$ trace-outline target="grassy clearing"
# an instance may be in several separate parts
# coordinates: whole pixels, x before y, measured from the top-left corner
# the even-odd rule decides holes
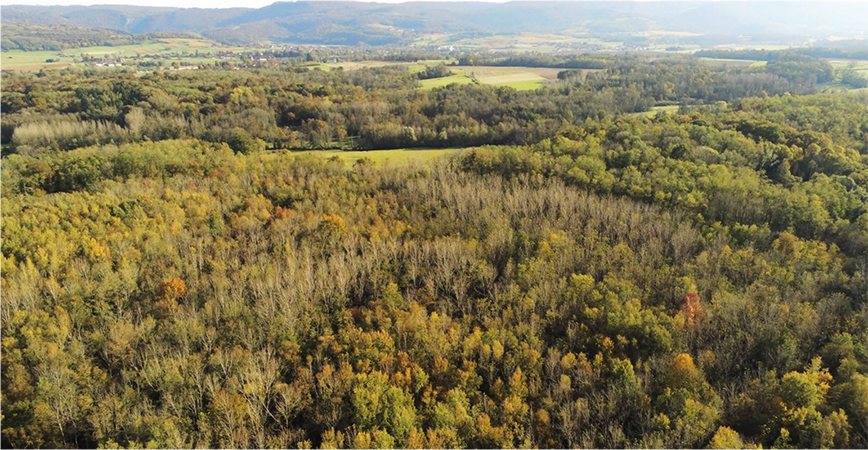
[[[557,73],[567,69],[556,68],[534,67],[508,66],[455,66],[454,70],[458,70],[463,71],[469,74],[472,73],[479,77],[494,77],[508,75],[515,75],[520,74],[526,78],[531,74],[546,80],[553,80],[557,79]]]
[[[532,90],[542,87],[547,81],[556,79],[558,73],[563,69],[550,68],[510,67],[481,66],[457,66],[455,71],[476,80],[480,84],[499,86],[507,86],[512,87],[518,90]]]
[[[462,84],[476,83],[485,85],[506,86],[521,90],[531,90],[540,88],[548,81],[556,79],[557,73],[563,69],[551,68],[509,67],[486,66],[455,66],[449,68],[454,72],[452,76],[425,80],[421,81],[421,89],[428,90],[455,83]]]
[[[636,116],[649,117],[653,117],[662,112],[669,114],[674,114],[679,112],[680,106],[678,105],[669,105],[665,106],[654,106],[648,111],[634,113],[630,114]]]
[[[519,89],[520,86],[526,89],[534,89],[541,86],[545,79],[536,74],[529,72],[512,72],[499,74],[496,72],[492,74],[477,74],[476,77],[481,84],[511,86]]]
[[[379,166],[387,165],[400,166],[407,166],[414,162],[424,163],[440,157],[458,152],[462,148],[447,148],[445,149],[401,149],[385,150],[351,151],[330,150],[324,151],[296,151],[292,152],[293,155],[329,158],[336,157],[343,161],[348,167],[353,165],[360,159],[369,159]]]
[[[555,68],[546,68],[502,66],[448,66],[454,75],[446,77],[422,80],[420,89],[428,90],[453,84],[470,84],[474,83],[498,86],[508,86],[520,90],[533,90],[541,87],[548,81],[557,79],[557,74],[565,69]],[[453,60],[441,59],[443,60],[421,60],[414,62],[364,61],[312,64],[306,66],[311,69],[332,70],[340,67],[346,71],[388,66],[402,66],[414,73],[422,71],[428,66],[443,64],[451,64]],[[587,69],[585,74],[592,71]]]
[[[5,70],[37,70],[45,68],[62,68],[71,65],[74,60],[70,57],[60,57],[59,53],[54,51],[42,51],[26,52],[18,50],[0,52],[0,69]],[[47,64],[46,59],[54,59],[58,61]]]

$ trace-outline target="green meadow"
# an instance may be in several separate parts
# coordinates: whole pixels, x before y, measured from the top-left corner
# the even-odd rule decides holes
[[[557,79],[557,73],[563,69],[548,68],[484,66],[449,66],[452,75],[444,77],[421,80],[420,90],[428,90],[453,84],[476,84],[513,87],[518,90],[532,90],[542,87],[546,82]],[[390,66],[402,66],[414,73],[422,71],[425,67],[440,64],[451,64],[453,60],[419,60],[414,63],[381,61],[360,61],[333,63],[311,64],[307,66],[312,69],[331,70],[338,68],[345,70],[357,70],[366,68]]]
[[[206,57],[219,51],[244,51],[244,47],[226,47],[206,39],[178,38],[165,38],[133,45],[113,46],[97,46],[65,49],[61,51],[29,51],[14,50],[0,52],[0,69],[9,70],[24,71],[67,67],[76,64],[80,64],[81,56],[100,57],[108,56],[117,57],[134,57],[147,54],[158,54],[164,56],[179,56],[185,54],[192,55],[181,59],[192,64],[215,61],[217,59]],[[54,62],[47,62],[50,58]],[[194,56],[198,52],[199,56]]]
[[[653,106],[650,110],[631,114],[637,116],[650,117],[655,117],[658,113],[663,112],[667,114],[674,114],[678,112],[681,106],[678,105],[668,105],[664,106]]]

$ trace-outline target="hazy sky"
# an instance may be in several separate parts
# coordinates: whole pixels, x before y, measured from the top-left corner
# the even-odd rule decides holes
[[[151,6],[193,7],[206,8],[245,7],[257,8],[271,4],[281,0],[0,0],[0,5],[10,5],[14,4],[33,5],[100,5],[109,4]],[[398,3],[413,0],[375,0],[381,3]],[[468,1],[466,0],[415,0],[418,1]],[[471,0],[475,1],[504,2],[508,0]],[[361,1],[359,0],[349,0],[352,1]]]

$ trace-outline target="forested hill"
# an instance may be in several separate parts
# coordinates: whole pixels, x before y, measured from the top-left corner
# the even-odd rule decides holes
[[[198,37],[194,33],[178,32],[165,32],[142,34],[133,34],[111,29],[87,28],[63,25],[43,25],[26,22],[20,23],[14,22],[4,24],[1,43],[3,51],[12,50],[34,51],[53,50],[94,46],[113,46],[141,44],[149,39],[179,37]]]
[[[358,48],[319,49],[318,58],[299,52],[253,65],[201,59],[195,70],[72,65],[56,70],[1,72],[0,285],[0,448],[868,448],[868,90],[851,85],[863,66],[842,66],[794,49],[735,66],[691,55],[632,52],[559,55],[459,53],[456,66],[386,47],[376,51],[402,60],[322,63]],[[529,86],[483,84],[483,75],[521,63],[527,71],[558,63],[553,79]]]
[[[102,5],[90,6],[30,6],[12,5],[3,7],[3,23],[26,22],[47,25],[57,24],[143,33],[166,31],[195,31],[226,43],[285,42],[329,44],[365,44],[378,45],[400,42],[419,34],[444,32],[491,33],[520,32],[609,33],[636,33],[654,30],[731,36],[822,37],[863,33],[867,31],[864,18],[868,16],[868,5],[859,3],[787,2],[518,2],[499,3],[459,2],[416,2],[392,4],[357,2],[279,2],[259,9],[239,8],[174,8]]]

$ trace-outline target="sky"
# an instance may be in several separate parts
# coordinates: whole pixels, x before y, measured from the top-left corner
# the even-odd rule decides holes
[[[210,8],[244,7],[255,8],[266,6],[281,0],[0,0],[0,5],[102,5],[109,4],[122,5],[155,6],[189,7]],[[381,3],[399,3],[413,0],[374,0]],[[466,0],[415,0],[419,1],[468,1]],[[503,2],[508,0],[471,0],[475,1]]]

